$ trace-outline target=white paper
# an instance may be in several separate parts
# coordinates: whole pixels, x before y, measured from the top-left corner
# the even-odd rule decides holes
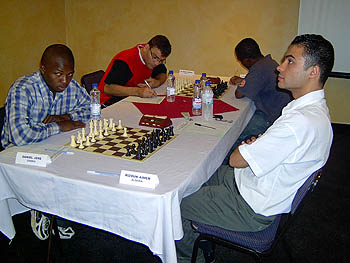
[[[16,160],[15,163],[18,164],[32,165],[33,166],[46,167],[47,165],[47,164],[51,163],[51,160],[49,156],[44,154],[38,154],[22,152],[18,152],[16,156]]]
[[[128,96],[127,98],[123,99],[123,102],[131,102],[142,103],[159,104],[163,101],[165,97],[163,96],[157,96],[150,98],[144,98],[133,96]]]
[[[123,184],[132,185],[154,189],[159,183],[159,179],[157,175],[144,173],[131,171],[123,170],[122,169],[120,176],[119,184]]]

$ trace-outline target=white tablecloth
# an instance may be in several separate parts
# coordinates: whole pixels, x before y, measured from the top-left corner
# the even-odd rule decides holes
[[[198,190],[208,179],[220,165],[228,151],[253,114],[254,107],[249,99],[238,100],[234,98],[234,87],[225,94],[223,100],[240,110],[223,114],[225,119],[234,120],[224,138],[188,133],[182,134],[143,163],[128,161],[116,158],[76,151],[74,155],[61,155],[51,164],[44,168],[21,165],[16,165],[14,159],[0,155],[0,230],[11,239],[15,236],[15,231],[12,221],[12,216],[30,209],[38,210],[113,233],[134,241],[147,245],[153,253],[159,255],[164,262],[176,262],[175,240],[181,239],[183,235],[180,210],[180,203],[183,197],[187,196]],[[158,175],[160,183],[154,190],[150,189],[119,184],[119,177],[87,174],[86,170],[95,170],[115,173],[119,173],[122,169],[149,173]],[[106,108],[103,112],[103,117],[123,120],[123,125],[137,127],[139,120],[142,115],[132,103],[121,102]],[[51,137],[41,143],[61,145],[69,142],[71,134],[75,134],[76,130]],[[175,127],[185,120],[180,118],[172,120]]]

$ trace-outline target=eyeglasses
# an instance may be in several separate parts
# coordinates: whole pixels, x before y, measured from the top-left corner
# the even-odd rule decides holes
[[[154,61],[155,60],[160,64],[166,64],[166,59],[160,59],[157,55],[152,52],[151,48],[150,47],[150,51],[151,57]]]

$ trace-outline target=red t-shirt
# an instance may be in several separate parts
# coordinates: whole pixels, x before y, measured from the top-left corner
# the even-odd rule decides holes
[[[139,44],[132,48],[127,50],[122,51],[115,56],[110,63],[104,75],[99,84],[98,88],[101,92],[100,101],[101,99],[101,104],[105,103],[109,99],[113,97],[104,93],[105,81],[107,77],[110,78],[112,77],[107,75],[112,74],[111,70],[116,60],[121,60],[127,64],[132,74],[131,78],[125,83],[118,83],[118,81],[114,81],[106,84],[116,84],[125,86],[134,87],[138,85],[136,84],[144,83],[144,80],[151,77],[153,70],[148,68],[141,60],[139,53],[139,46],[143,46],[146,44]]]

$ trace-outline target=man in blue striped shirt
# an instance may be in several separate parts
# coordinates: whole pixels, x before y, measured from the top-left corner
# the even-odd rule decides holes
[[[68,131],[84,127],[86,122],[90,120],[90,98],[85,89],[80,86],[76,81],[72,79],[74,72],[74,58],[70,49],[64,45],[58,44],[47,47],[43,54],[40,65],[40,70],[30,75],[23,76],[15,81],[10,88],[5,104],[6,114],[1,139],[2,146],[5,148],[15,145],[23,145],[38,142],[60,132]]]
[[[16,80],[10,88],[5,104],[6,114],[1,139],[2,147],[7,148],[13,146],[24,145],[42,141],[50,136],[63,132],[85,127],[85,122],[89,121],[90,117],[90,98],[86,90],[79,85],[73,78],[74,70],[74,58],[72,52],[67,46],[60,44],[55,44],[46,48],[41,59],[39,71],[32,74],[24,76]],[[38,238],[42,240],[47,239],[49,235],[48,231],[50,222],[50,219],[42,213],[32,210],[31,223],[33,231]],[[58,225],[60,238],[65,239],[71,238],[74,234],[73,228],[67,226],[64,221],[59,220]]]

